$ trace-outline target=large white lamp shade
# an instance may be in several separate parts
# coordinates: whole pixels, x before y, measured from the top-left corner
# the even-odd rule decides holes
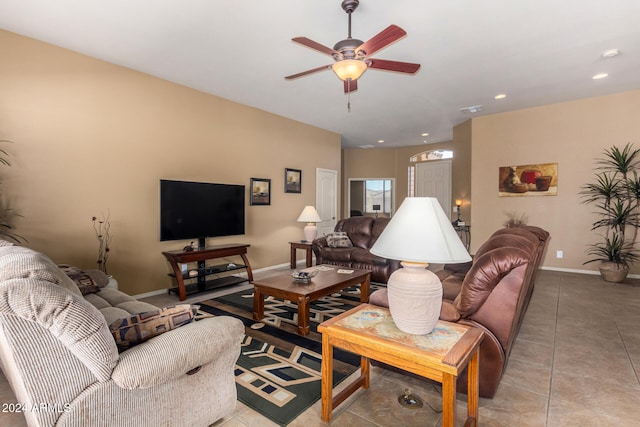
[[[431,332],[439,319],[442,301],[442,286],[437,276],[426,268],[429,263],[459,263],[471,261],[470,256],[437,199],[426,197],[410,197],[405,199],[370,251],[374,254],[384,258],[400,260],[403,268],[396,270],[390,277],[388,283],[389,308],[393,319],[400,330],[413,334],[425,334]]]
[[[316,210],[313,206],[305,206],[305,207],[300,215],[297,220],[297,222],[306,222],[307,224],[304,228],[304,241],[311,242],[316,238],[317,232],[317,228],[316,223],[323,222]]]

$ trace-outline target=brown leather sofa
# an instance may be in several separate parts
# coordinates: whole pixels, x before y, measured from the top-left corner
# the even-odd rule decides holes
[[[389,218],[376,218],[364,216],[359,216],[339,220],[335,228],[335,232],[346,232],[354,247],[329,247],[326,237],[319,237],[312,242],[312,248],[316,258],[316,264],[327,264],[354,268],[371,270],[371,281],[381,283],[387,283],[390,274],[401,266],[399,261],[379,257],[370,253],[369,249],[371,248],[390,220]]]
[[[480,348],[480,371],[479,388],[481,397],[492,398],[495,394],[507,364],[511,349],[517,335],[532,294],[537,272],[542,261],[549,237],[549,233],[539,227],[529,226],[499,229],[477,250],[471,263],[463,265],[445,265],[443,270],[436,272],[443,284],[443,301],[440,319],[481,328],[486,334]],[[370,300],[372,304],[387,306],[386,289],[372,293]],[[467,375],[465,371],[458,377],[457,386],[459,391],[465,393],[467,389]]]

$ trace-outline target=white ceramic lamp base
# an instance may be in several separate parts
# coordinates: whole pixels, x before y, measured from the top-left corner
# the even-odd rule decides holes
[[[308,223],[304,228],[304,233],[305,241],[310,242],[311,242],[316,238],[317,234],[317,226],[313,223]]]
[[[410,334],[423,335],[431,332],[439,319],[442,302],[442,286],[438,277],[432,272],[426,269],[428,264],[402,261],[403,268],[396,270],[390,277],[388,281],[388,291],[389,307],[392,317],[398,328],[402,331]]]

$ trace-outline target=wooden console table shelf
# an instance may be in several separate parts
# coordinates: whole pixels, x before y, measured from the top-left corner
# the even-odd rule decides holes
[[[246,281],[253,282],[253,277],[251,267],[247,255],[247,248],[251,246],[247,244],[228,244],[208,247],[191,251],[170,251],[162,252],[169,262],[173,270],[170,276],[176,278],[177,288],[169,288],[169,292],[175,291],[178,295],[180,301],[186,300],[186,295]],[[243,264],[226,263],[224,264],[207,266],[205,261],[224,257],[239,256],[243,259]],[[180,264],[198,262],[197,276],[191,276],[182,272]],[[248,279],[236,276],[228,276],[209,279],[208,276],[244,269],[247,273]],[[187,285],[184,280],[197,279],[197,283]]]

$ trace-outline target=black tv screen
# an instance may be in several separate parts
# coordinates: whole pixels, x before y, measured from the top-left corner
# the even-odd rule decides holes
[[[160,180],[160,241],[174,240],[199,239],[201,244],[206,237],[238,235],[245,234],[245,185],[237,185],[167,180]]]

